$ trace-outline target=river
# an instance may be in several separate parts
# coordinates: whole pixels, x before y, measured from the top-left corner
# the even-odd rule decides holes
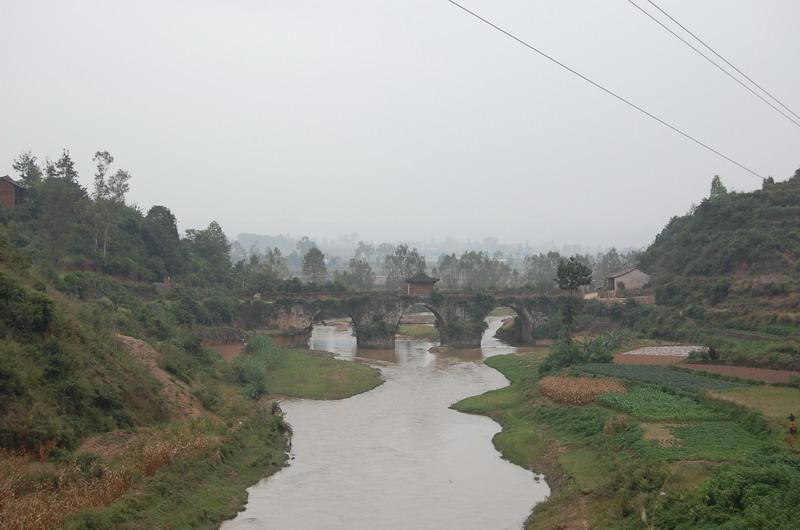
[[[343,359],[359,359],[379,368],[387,381],[376,389],[347,399],[335,401],[285,400],[281,405],[294,431],[291,465],[250,488],[246,509],[222,525],[221,529],[318,530],[363,530],[399,529],[432,530],[458,529],[462,530],[519,529],[535,504],[550,494],[547,485],[527,470],[502,460],[490,441],[501,427],[486,417],[463,414],[448,408],[460,399],[508,385],[503,375],[483,364],[483,357],[511,353],[515,350],[492,337],[501,320],[491,317],[480,350],[451,355],[428,352],[434,343],[418,340],[397,340],[395,352],[356,350],[355,339],[345,327],[315,326],[311,339],[311,348],[329,351]]]

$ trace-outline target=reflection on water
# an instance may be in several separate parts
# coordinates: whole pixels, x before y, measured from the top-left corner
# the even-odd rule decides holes
[[[515,351],[493,338],[500,319],[492,319],[480,350],[450,354],[430,353],[433,343],[417,340],[398,340],[394,351],[356,350],[355,339],[346,327],[316,326],[311,339],[311,348],[331,351],[344,360],[357,358],[380,368],[387,382],[370,392],[339,401],[292,400],[281,403],[294,430],[292,465],[249,489],[247,509],[221,527],[225,529],[251,528],[289,530],[428,529],[519,529],[535,503],[545,499],[549,489],[529,472],[502,460],[490,440],[501,428],[485,417],[462,414],[449,409],[449,405],[462,398],[505,386],[507,382],[500,373],[483,365],[480,358]]]

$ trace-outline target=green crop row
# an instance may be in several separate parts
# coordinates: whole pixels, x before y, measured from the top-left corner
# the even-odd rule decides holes
[[[666,366],[644,365],[622,365],[599,363],[579,365],[574,369],[579,372],[594,374],[663,386],[691,393],[698,393],[704,390],[719,390],[749,386],[748,384],[679,371]]]

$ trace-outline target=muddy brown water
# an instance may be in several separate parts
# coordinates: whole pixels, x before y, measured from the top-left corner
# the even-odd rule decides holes
[[[515,351],[492,337],[501,320],[492,318],[480,350],[457,355],[429,353],[434,343],[418,340],[399,340],[394,351],[357,350],[350,331],[337,326],[315,326],[310,347],[332,352],[341,359],[361,359],[380,369],[386,382],[378,388],[347,399],[334,401],[288,400],[281,404],[294,430],[291,465],[250,488],[246,508],[236,518],[223,524],[221,529],[329,530],[394,529],[439,530],[454,528],[461,530],[520,529],[534,505],[550,494],[546,482],[529,471],[503,460],[492,444],[492,437],[501,430],[498,424],[486,417],[463,414],[448,408],[454,401],[508,385],[503,375],[483,364],[482,358]]]

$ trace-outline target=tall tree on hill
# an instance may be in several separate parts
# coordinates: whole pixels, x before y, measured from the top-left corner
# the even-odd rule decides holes
[[[199,260],[195,260],[194,265],[195,272],[203,274],[208,282],[219,283],[226,283],[230,278],[231,270],[230,255],[231,245],[221,227],[216,221],[212,221],[205,230],[191,229],[186,231],[186,239],[190,250]]]
[[[39,210],[38,221],[39,229],[44,233],[49,249],[49,255],[53,265],[57,265],[59,260],[74,247],[78,247],[77,240],[77,235],[85,214],[91,205],[85,189],[77,183],[78,174],[70,157],[69,152],[65,149],[61,158],[55,163],[47,161],[46,177],[38,187],[35,200]]]
[[[114,160],[108,151],[97,151],[93,158],[96,164],[97,170],[95,174],[93,195],[95,214],[95,251],[99,253],[100,241],[102,239],[102,250],[101,254],[103,258],[107,257],[109,234],[111,230],[115,225],[120,213],[121,208],[124,204],[124,198],[129,189],[130,174],[120,168],[113,174],[107,177],[110,167]]]
[[[710,193],[709,198],[712,201],[728,194],[728,190],[722,182],[719,175],[715,175],[712,180]]]
[[[46,161],[46,174],[48,178],[52,178],[61,179],[70,182],[77,183],[78,173],[74,167],[74,162],[71,158],[69,151],[66,149],[62,149],[62,156],[54,163],[50,161]]]
[[[35,189],[41,181],[43,173],[37,162],[37,157],[32,155],[31,151],[27,151],[20,154],[12,163],[12,167],[17,173],[22,181],[29,190]]]
[[[304,274],[315,284],[319,284],[326,281],[328,272],[326,267],[324,254],[315,246],[312,246],[306,253],[303,259],[303,264],[302,269]]]
[[[181,247],[176,218],[168,208],[156,205],[150,208],[144,219],[142,237],[148,255],[154,260],[160,260],[166,274],[171,275],[178,274],[184,270],[185,260]]]

